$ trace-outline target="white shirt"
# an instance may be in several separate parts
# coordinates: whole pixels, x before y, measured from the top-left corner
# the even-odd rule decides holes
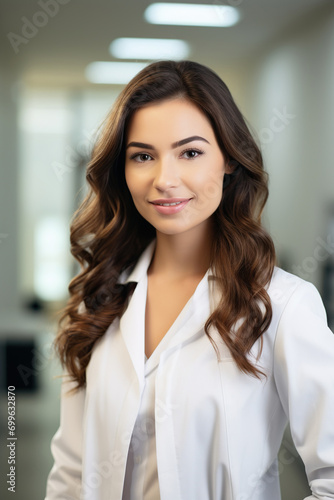
[[[197,287],[193,296],[170,329],[168,341],[160,353],[159,362],[155,369],[155,423],[156,459],[161,500],[280,500],[277,455],[288,419],[295,445],[304,462],[312,493],[308,499],[328,500],[334,498],[334,338],[327,326],[324,307],[315,286],[277,268],[268,289],[273,309],[272,323],[263,335],[263,351],[257,362],[259,344],[257,340],[248,356],[268,377],[258,379],[240,371],[218,333],[212,328],[211,335],[218,345],[220,360],[202,328],[221,295],[211,283],[209,270]],[[55,463],[48,480],[46,500],[122,500],[128,453],[132,436],[141,408],[148,407],[146,396],[152,401],[153,393],[145,390],[144,334],[147,285],[147,272],[155,245],[154,240],[142,254],[133,270],[120,278],[122,282],[135,281],[137,286],[121,319],[114,321],[94,348],[87,370],[87,385],[77,393],[66,397],[64,392],[72,387],[65,384],[61,403],[61,423],[51,445]],[[139,485],[140,478],[134,474],[134,481]],[[149,484],[150,471],[146,477]]]
[[[160,496],[157,465],[155,427],[155,382],[156,366],[147,371],[145,369],[145,385],[142,396],[141,404],[132,435],[127,460],[124,485],[122,500],[159,500]]]
[[[160,500],[160,495],[157,462],[155,428],[155,420],[159,418],[159,411],[155,416],[155,408],[162,409],[159,405],[155,392],[156,375],[161,353],[168,347],[169,341],[171,336],[176,333],[173,324],[148,359],[144,352],[145,364],[145,385],[143,391],[140,408],[131,438],[126,468],[123,495],[122,500]],[[189,305],[193,298],[192,296],[188,302],[180,313],[176,321],[179,328],[184,325],[189,317],[190,312]],[[207,274],[202,279],[200,283],[204,282],[207,278]],[[143,344],[145,346],[145,334]],[[136,335],[137,331],[132,332]]]

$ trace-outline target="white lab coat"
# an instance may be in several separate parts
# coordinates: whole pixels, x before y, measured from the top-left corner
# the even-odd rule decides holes
[[[312,494],[308,499],[334,499],[334,336],[327,327],[325,311],[320,297],[314,286],[276,267],[268,291],[273,305],[273,318],[270,326],[263,336],[263,352],[257,363],[267,374],[267,379],[259,380],[240,371],[215,330],[210,330],[220,350],[220,362],[202,327],[219,297],[207,272],[172,328],[172,340],[161,354],[156,376],[155,424],[159,486],[162,500],[280,500],[279,474],[284,463],[277,463],[277,454],[288,419],[294,443],[305,464]],[[62,395],[60,426],[52,441],[52,451],[55,462],[48,479],[46,500],[72,500],[80,498],[92,500],[121,500],[128,449],[144,386],[144,320],[147,284],[147,269],[152,258],[155,240],[142,253],[132,273],[123,273],[120,282],[134,281],[138,284],[120,321],[115,320],[95,347],[87,371],[87,386],[74,395]],[[256,341],[249,357],[254,361],[260,345]],[[63,384],[66,392],[72,384]]]

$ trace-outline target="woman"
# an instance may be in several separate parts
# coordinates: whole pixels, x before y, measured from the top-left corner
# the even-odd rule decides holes
[[[55,463],[48,480],[46,499],[137,500],[276,500],[280,498],[277,454],[288,419],[296,447],[303,459],[314,499],[334,498],[334,339],[327,326],[323,304],[314,286],[276,267],[273,241],[261,226],[260,216],[268,195],[261,154],[225,84],[213,71],[197,63],[165,61],[150,64],[129,82],[116,101],[96,146],[86,176],[92,190],[76,214],[71,229],[72,253],[82,266],[82,272],[69,283],[70,297],[55,344],[70,381],[63,384],[60,427],[51,444]]]

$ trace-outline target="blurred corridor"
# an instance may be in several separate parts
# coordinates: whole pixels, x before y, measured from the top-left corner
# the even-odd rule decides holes
[[[281,267],[315,284],[324,300],[330,326],[334,328],[334,172],[333,157],[334,99],[334,3],[330,0],[236,0],[207,2],[217,8],[223,5],[237,8],[240,15],[238,22],[230,27],[176,26],[153,24],[144,19],[144,12],[151,2],[144,0],[96,0],[60,0],[22,1],[0,0],[0,147],[1,151],[0,214],[0,333],[1,435],[0,468],[2,472],[0,498],[11,498],[3,472],[8,470],[6,441],[7,386],[16,385],[17,465],[16,500],[44,499],[46,479],[52,465],[50,441],[59,424],[59,393],[61,369],[53,354],[51,345],[56,329],[57,313],[68,297],[67,285],[79,269],[69,251],[69,222],[85,192],[85,169],[98,128],[122,88],[124,83],[96,83],[103,76],[93,78],[87,68],[90,63],[126,61],[108,50],[111,43],[121,37],[176,39],[186,42],[181,58],[194,60],[213,68],[227,84],[262,149],[270,181],[270,194],[263,220],[274,239]],[[310,494],[303,465],[294,448],[288,430],[282,445],[279,464],[283,500],[299,500]],[[129,56],[129,61],[145,64],[166,55],[163,51],[152,57]],[[167,54],[173,60],[176,48]]]

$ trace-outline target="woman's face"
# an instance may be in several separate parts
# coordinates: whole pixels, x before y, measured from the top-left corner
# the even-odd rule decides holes
[[[127,133],[125,165],[125,174],[126,182],[138,212],[158,231],[167,234],[175,234],[201,227],[202,229],[221,202],[225,169],[224,157],[216,141],[212,127],[206,116],[192,103],[183,99],[176,98],[148,105],[135,112],[130,121]]]

